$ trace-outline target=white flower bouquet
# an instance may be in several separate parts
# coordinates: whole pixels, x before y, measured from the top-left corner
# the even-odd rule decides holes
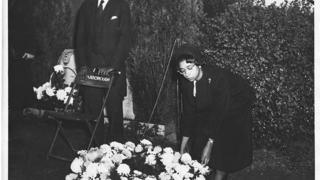
[[[55,66],[54,67],[54,71],[51,75],[49,81],[45,83],[37,88],[33,86],[33,89],[36,95],[37,100],[38,100],[43,103],[40,105],[47,109],[55,109],[55,110],[59,109],[61,110],[67,102],[69,96],[71,92],[72,88],[66,84],[64,84],[64,69],[62,65],[57,65]],[[78,91],[74,89],[72,97],[70,99],[69,104],[71,107],[76,104],[79,105],[79,100],[81,101],[81,99],[78,95]],[[74,97],[80,98],[75,100],[75,98]],[[79,108],[80,107],[74,106],[75,107]],[[74,107],[73,112],[75,109]]]
[[[116,179],[125,180],[138,180],[142,179],[151,180],[189,180],[193,179],[198,180],[205,180],[205,175],[209,174],[209,168],[192,159],[190,155],[186,153],[181,155],[179,152],[174,152],[172,148],[169,147],[163,148],[159,146],[153,146],[151,142],[145,139],[136,145],[130,141],[123,144],[117,142],[113,142],[108,145],[106,144],[102,145],[98,148],[92,148],[88,151],[83,150],[78,152],[79,156],[75,158],[71,164],[72,173],[68,174],[65,179],[68,180],[112,180]]]

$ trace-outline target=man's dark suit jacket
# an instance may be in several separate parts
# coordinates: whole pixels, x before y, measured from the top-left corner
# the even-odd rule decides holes
[[[117,141],[121,142],[123,135],[123,121],[122,102],[123,98],[126,93],[125,65],[125,61],[129,53],[131,41],[131,23],[130,10],[128,4],[123,0],[109,0],[102,13],[99,13],[98,6],[98,0],[85,0],[80,8],[77,21],[75,45],[76,45],[76,63],[78,69],[84,66],[91,68],[112,68],[122,72],[115,80],[111,88],[106,105],[109,121],[109,126],[100,122],[97,133],[98,142],[102,144],[112,141]],[[100,88],[83,87],[84,107],[86,113],[98,116],[101,109],[103,96],[105,98],[105,90]]]
[[[131,30],[130,10],[127,3],[123,0],[109,0],[101,16],[100,21],[97,17],[97,12],[98,0],[86,0],[80,8],[77,21],[75,45],[76,45],[77,65],[78,69],[84,66],[95,68],[96,67],[110,67],[119,70],[124,71],[125,67],[124,62],[129,53],[131,38],[130,39]]]

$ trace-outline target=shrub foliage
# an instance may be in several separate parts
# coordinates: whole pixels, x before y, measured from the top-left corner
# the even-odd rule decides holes
[[[142,0],[140,1],[129,1],[133,22],[135,37],[134,44],[128,65],[130,79],[133,92],[133,98],[135,110],[138,120],[148,121],[151,112],[161,85],[170,56],[171,49],[176,39],[183,39],[191,43],[199,44],[199,36],[201,35],[199,27],[200,17],[203,15],[201,7],[201,1],[189,1],[181,0],[167,1],[163,0],[155,1]],[[174,82],[169,78],[170,74],[168,74],[162,91],[160,99],[153,117],[152,122],[160,123],[164,124],[174,120],[175,116],[175,89]]]
[[[221,10],[221,14],[214,13],[215,18],[204,17],[202,0],[174,0],[170,1],[160,0],[156,1],[142,0],[138,1],[128,0],[131,10],[134,32],[134,45],[128,61],[128,76],[131,82],[136,116],[138,120],[147,121],[157,96],[174,41],[178,39],[201,46],[205,49],[208,62],[229,68],[236,73],[248,79],[256,91],[257,101],[254,107],[254,142],[258,145],[268,146],[283,145],[292,140],[303,139],[313,139],[314,117],[314,62],[313,9],[307,1],[303,0],[283,4],[279,7],[273,5],[266,7],[263,2],[255,3],[251,0],[241,0]],[[70,4],[68,0],[54,0],[50,1],[40,0],[34,6],[33,16],[37,33],[37,40],[43,54],[42,58],[49,68],[54,65],[63,49],[71,47],[72,36]],[[176,119],[176,91],[175,82],[167,78],[152,122],[167,124]],[[229,4],[231,0],[223,4]]]
[[[241,1],[229,7],[226,12],[215,18],[207,20],[203,25],[203,30],[206,38],[202,41],[204,47],[208,48],[207,55],[210,58],[209,63],[214,63],[224,67],[228,67],[233,71],[241,75],[249,80],[256,91],[257,101],[254,108],[254,141],[256,145],[271,146],[285,145],[292,140],[313,140],[314,116],[314,74],[313,70],[314,64],[313,53],[314,49],[313,22],[313,10],[310,4],[305,1],[294,1],[290,3],[285,3],[278,7],[274,5],[265,7],[263,2],[255,3],[248,1]]]
[[[32,15],[35,27],[36,35],[35,39],[39,45],[40,56],[37,58],[42,62],[41,65],[43,69],[39,69],[42,73],[40,74],[48,74],[53,66],[57,64],[58,59],[64,49],[71,48],[72,46],[72,42],[73,34],[71,26],[72,25],[71,12],[71,6],[70,1],[66,0],[53,0],[49,1],[43,0],[37,0],[35,4],[33,4],[33,9]],[[42,81],[47,80],[48,76],[42,76]]]

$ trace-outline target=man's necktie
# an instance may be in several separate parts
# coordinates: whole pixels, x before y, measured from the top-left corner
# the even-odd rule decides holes
[[[101,15],[103,11],[103,6],[104,0],[101,0],[99,5],[98,8],[98,14]]]

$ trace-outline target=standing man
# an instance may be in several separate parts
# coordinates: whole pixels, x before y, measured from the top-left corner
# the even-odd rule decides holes
[[[122,141],[123,133],[123,115],[122,102],[126,92],[125,61],[128,56],[131,44],[131,23],[130,10],[128,4],[123,0],[85,0],[80,8],[77,21],[75,42],[76,54],[76,60],[78,72],[85,73],[90,69],[97,68],[99,74],[103,74],[106,75],[112,71],[118,71],[122,73],[116,77],[113,84],[106,104],[109,123],[109,127],[101,121],[98,127],[97,134],[97,138],[100,144],[106,143],[112,141]],[[97,117],[101,109],[104,95],[105,97],[106,89],[95,88],[91,87],[82,87],[84,100],[84,107],[85,113],[93,115]]]
[[[34,93],[32,89],[33,84],[32,80],[32,61],[36,59],[39,54],[39,50],[37,41],[36,36],[36,32],[35,23],[33,19],[32,14],[34,11],[34,4],[37,3],[33,0],[12,0],[9,4],[9,18],[9,24],[8,28],[9,32],[9,48],[8,46],[9,54],[9,107],[10,110],[21,110],[24,108],[33,106],[34,102]]]

